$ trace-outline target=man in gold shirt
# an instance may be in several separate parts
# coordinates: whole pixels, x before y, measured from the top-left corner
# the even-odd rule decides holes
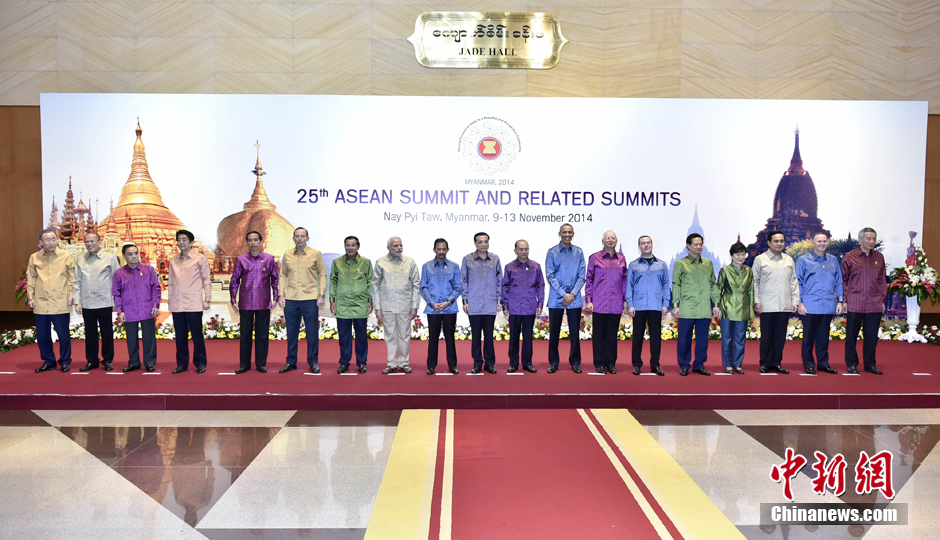
[[[27,289],[28,305],[34,312],[36,320],[36,337],[43,365],[34,371],[39,373],[51,370],[56,367],[56,359],[51,338],[51,326],[55,328],[59,341],[59,363],[62,372],[70,372],[71,350],[69,327],[70,309],[72,304],[73,282],[75,263],[73,257],[66,251],[58,247],[58,240],[56,232],[50,229],[44,229],[39,236],[42,243],[42,250],[31,255],[27,267]]]
[[[300,326],[302,318],[306,329],[307,349],[307,359],[311,373],[319,373],[318,359],[319,339],[319,309],[325,305],[327,274],[321,252],[307,245],[309,238],[307,230],[299,226],[292,235],[296,248],[289,250],[282,256],[279,274],[279,306],[283,308],[287,326],[288,351],[285,365],[279,373],[285,373],[296,369]]]

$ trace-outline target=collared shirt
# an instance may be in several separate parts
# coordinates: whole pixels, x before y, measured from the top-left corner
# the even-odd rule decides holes
[[[844,256],[841,263],[841,270],[843,278],[845,299],[848,305],[848,311],[855,313],[876,313],[883,312],[887,286],[886,271],[883,254],[873,249],[867,256],[860,248],[856,248]]]
[[[509,310],[510,315],[536,315],[544,305],[544,280],[540,265],[536,261],[528,260],[524,263],[520,263],[517,258],[505,265],[502,286],[502,305]]]
[[[427,304],[424,314],[453,314],[458,313],[457,300],[461,293],[461,286],[460,267],[454,262],[448,259],[440,263],[436,258],[423,264],[421,275],[420,290],[421,296]],[[434,311],[433,304],[450,302],[449,306],[440,312]]]
[[[800,296],[808,314],[836,314],[837,302],[843,302],[843,279],[839,261],[835,256],[827,253],[819,257],[814,251],[800,257],[796,263],[796,274],[800,289]]]
[[[461,283],[463,298],[463,303],[469,305],[469,315],[497,315],[497,307],[501,297],[502,273],[502,268],[499,256],[488,251],[486,259],[480,258],[475,250],[463,258],[461,266]]]
[[[296,248],[288,250],[282,257],[280,266],[279,289],[279,297],[289,300],[310,300],[326,294],[327,276],[325,265],[321,252],[307,245],[302,252],[298,252]]]
[[[263,310],[272,308],[272,290],[273,292],[273,302],[277,303],[279,299],[278,287],[279,275],[275,257],[267,253],[262,252],[256,257],[249,252],[237,257],[235,268],[229,286],[231,301],[233,305],[237,303],[239,310]]]
[[[204,310],[204,304],[208,304],[211,300],[211,285],[209,264],[207,258],[199,252],[192,250],[185,257],[181,252],[171,259],[167,286],[168,292],[168,309],[172,312],[200,312]]]
[[[53,253],[47,253],[44,249],[31,255],[27,267],[27,298],[36,302],[33,310],[34,314],[47,315],[69,313],[70,309],[68,302],[72,296],[73,280],[75,272],[75,263],[72,255],[63,249],[57,247]]]
[[[371,261],[367,258],[357,254],[351,261],[346,255],[333,259],[331,268],[329,295],[330,303],[336,302],[336,317],[347,319],[360,319],[367,318],[369,314],[368,304],[372,302],[372,294],[371,287],[373,274]]]
[[[556,246],[549,249],[546,256],[545,271],[546,280],[549,286],[549,291],[547,307],[552,308],[583,308],[583,299],[581,291],[585,283],[586,267],[585,257],[582,250],[573,244],[566,249],[560,241]],[[575,294],[575,298],[572,303],[567,306],[562,306],[563,296],[567,293]]]
[[[420,273],[414,260],[407,256],[394,257],[389,253],[377,260],[374,266],[372,278],[372,295],[374,309],[389,313],[409,313],[411,309],[417,309],[420,304]]]
[[[733,264],[729,264],[720,269],[717,281],[720,299],[717,305],[721,311],[721,318],[731,321],[749,321],[755,317],[754,311],[753,288],[753,275],[752,268],[744,265],[739,269]]]
[[[794,261],[790,256],[784,253],[775,255],[769,250],[755,257],[752,267],[754,283],[754,302],[762,305],[762,312],[792,312],[792,306],[800,304],[800,296]]]
[[[664,307],[668,308],[671,298],[671,290],[668,273],[668,264],[654,256],[649,260],[641,256],[628,265],[628,272],[626,294],[627,306],[638,311],[660,311]]]
[[[139,263],[136,268],[131,268],[126,264],[115,271],[113,281],[112,291],[116,313],[125,313],[125,322],[136,322],[154,318],[152,314],[153,308],[159,308],[161,301],[161,289],[159,280],[153,267],[143,263]]]
[[[621,253],[609,254],[605,249],[591,255],[588,260],[586,273],[585,302],[594,304],[593,309],[594,313],[609,314],[618,314],[623,313],[626,294],[628,266],[624,257]]]
[[[76,267],[73,279],[73,304],[80,304],[83,309],[99,309],[113,306],[113,301],[111,293],[113,274],[120,266],[116,256],[99,250],[98,254],[84,253],[76,258]]]
[[[719,293],[712,262],[704,258],[694,259],[690,254],[676,261],[673,268],[672,289],[672,296],[675,307],[680,307],[680,319],[703,319],[712,317],[712,303],[717,305],[720,299]]]

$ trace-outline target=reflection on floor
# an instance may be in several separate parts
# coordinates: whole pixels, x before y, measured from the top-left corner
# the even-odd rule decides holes
[[[435,423],[420,456],[394,455],[392,443],[408,452],[408,429],[401,411],[249,411],[0,411],[0,520],[4,538],[208,538],[212,539],[279,538],[357,539],[380,536],[368,530],[377,498],[391,492],[404,507],[408,495],[397,483],[401,477],[390,470],[412,457],[429,479],[414,499],[428,508],[415,514],[428,521],[419,537],[452,538],[553,538],[553,529],[529,515],[524,520],[497,508],[500,519],[469,520],[483,478],[507,502],[517,490],[520,506],[563,512],[586,505],[539,499],[540,493],[524,493],[529,484],[546,493],[592,491],[587,482],[623,498],[650,499],[653,509],[630,511],[665,523],[654,536],[685,539],[696,530],[687,513],[668,508],[655,474],[617,436],[603,412],[496,411],[426,416]],[[751,539],[934,539],[940,534],[940,456],[940,409],[844,411],[629,411],[635,420],[684,475],[689,489],[700,489],[742,536]],[[760,503],[784,502],[781,485],[768,479],[771,465],[783,463],[788,447],[810,460],[791,483],[795,502],[882,505],[889,502],[880,491],[857,496],[855,463],[862,451],[871,456],[886,449],[893,457],[894,503],[908,504],[908,525],[805,525],[760,526]],[[847,489],[842,496],[813,493],[813,452],[845,456]],[[653,489],[640,493],[616,488],[610,481],[629,482],[618,470],[611,451],[621,451],[625,469]],[[566,462],[592,456],[592,464],[577,478],[562,473]],[[537,437],[537,448],[519,448],[521,442]],[[507,459],[504,474],[493,469],[498,459]],[[480,500],[476,509],[486,514],[488,501]],[[607,501],[611,515],[622,501]]]

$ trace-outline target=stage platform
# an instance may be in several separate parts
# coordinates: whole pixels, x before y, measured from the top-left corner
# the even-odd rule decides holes
[[[708,377],[692,373],[685,377],[679,376],[675,341],[663,342],[662,366],[666,377],[651,375],[646,364],[643,376],[632,376],[630,342],[620,342],[617,375],[593,374],[591,342],[582,342],[583,374],[574,374],[564,361],[557,373],[547,374],[547,341],[535,341],[536,373],[507,374],[507,342],[496,341],[498,374],[467,375],[472,367],[469,342],[458,341],[459,375],[426,375],[426,342],[413,341],[411,360],[414,371],[406,375],[381,375],[386,353],[383,341],[370,341],[368,373],[337,375],[338,343],[334,340],[320,341],[320,375],[309,374],[304,359],[296,370],[282,375],[277,372],[284,364],[286,341],[271,341],[267,374],[254,371],[233,375],[238,366],[238,340],[207,340],[209,363],[205,374],[197,374],[192,366],[188,372],[175,375],[175,343],[159,340],[157,371],[149,375],[142,370],[122,375],[120,371],[128,363],[124,341],[116,341],[115,370],[109,373],[100,368],[83,374],[77,370],[84,365],[84,341],[73,340],[73,370],[67,374],[56,371],[33,373],[41,364],[36,344],[0,354],[0,409],[273,410],[380,410],[426,408],[555,408],[704,409],[855,409],[940,407],[940,348],[934,345],[881,341],[878,347],[878,365],[885,375],[846,375],[843,342],[831,342],[831,363],[840,374],[804,375],[800,358],[800,342],[786,343],[784,366],[792,372],[788,375],[758,374],[758,342],[747,342],[743,375],[721,375],[720,342],[711,341],[706,368],[714,374]],[[562,358],[567,358],[568,343],[562,342]],[[305,343],[301,343],[301,356],[305,355]],[[446,371],[446,363],[437,370]]]

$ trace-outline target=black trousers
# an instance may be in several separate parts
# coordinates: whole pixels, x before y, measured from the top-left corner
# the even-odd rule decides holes
[[[644,364],[641,357],[643,346],[645,329],[648,325],[650,337],[650,364],[651,368],[658,368],[660,364],[661,343],[662,329],[662,310],[637,310],[633,319],[632,356],[632,364],[636,367],[640,367]]]
[[[761,331],[760,344],[760,366],[781,366],[783,350],[786,341],[787,325],[792,312],[765,312],[760,314],[760,327]]]
[[[173,312],[172,317],[175,329],[176,355],[178,367],[188,368],[190,359],[188,343],[189,339],[188,335],[191,331],[194,348],[193,357],[194,367],[204,367],[208,364],[204,337],[202,331],[202,312]]]
[[[269,345],[270,309],[260,310],[240,310],[240,369],[250,369],[251,365],[252,332],[254,332],[255,354],[255,364],[258,368],[265,367]]]
[[[340,356],[339,361],[340,365],[348,366],[351,360],[353,351],[353,329],[355,329],[355,343],[356,365],[367,365],[368,347],[367,318],[348,319],[336,317],[340,351]]]
[[[491,367],[495,365],[495,354],[493,333],[496,315],[469,315],[469,321],[471,326],[472,342],[472,351],[473,365],[475,369],[481,368],[484,364]],[[481,336],[482,338],[482,353],[481,350]]]
[[[608,314],[594,313],[593,318],[593,330],[592,341],[594,360],[593,358],[594,366],[598,368],[603,366],[608,367],[615,367],[617,356],[617,345],[619,325],[621,318],[621,314]]]
[[[429,337],[428,344],[427,363],[428,369],[435,369],[438,364],[438,354],[440,335],[442,328],[445,342],[446,354],[448,368],[453,369],[457,367],[457,356],[455,342],[455,333],[457,317],[456,313],[452,314],[428,314]]]
[[[142,338],[143,344],[143,361],[145,366],[155,366],[157,358],[156,337],[156,319],[152,318],[141,321],[125,322],[126,334],[126,338],[129,360],[128,365],[131,367],[140,367],[141,363],[139,342]],[[141,338],[138,337],[138,328],[140,328]]]
[[[580,340],[579,335],[582,308],[549,308],[549,317],[550,333],[548,357],[550,364],[557,366],[560,362],[559,346],[560,336],[560,331],[563,318],[566,313],[569,321],[569,340],[570,344],[569,357],[569,362],[571,366],[579,366],[581,362]]]
[[[833,314],[806,314],[803,318],[802,358],[804,369],[829,367],[829,356],[828,352],[830,324],[833,318]],[[812,356],[815,347],[816,359]]]
[[[518,368],[519,364],[519,344],[520,332],[522,339],[521,353],[523,366],[527,367],[532,365],[533,350],[532,339],[533,328],[535,320],[535,315],[515,315],[509,314],[509,320],[510,338],[508,350],[510,368]]]
[[[859,366],[859,360],[856,345],[860,328],[864,333],[863,346],[864,368],[876,368],[876,349],[878,341],[878,333],[882,316],[882,313],[862,313],[848,312],[846,320],[845,358],[847,367],[851,368]]]
[[[87,362],[95,365],[99,365],[99,330],[100,334],[102,362],[112,363],[114,356],[113,331],[113,307],[95,309],[83,308],[82,313],[85,329],[85,352]]]

